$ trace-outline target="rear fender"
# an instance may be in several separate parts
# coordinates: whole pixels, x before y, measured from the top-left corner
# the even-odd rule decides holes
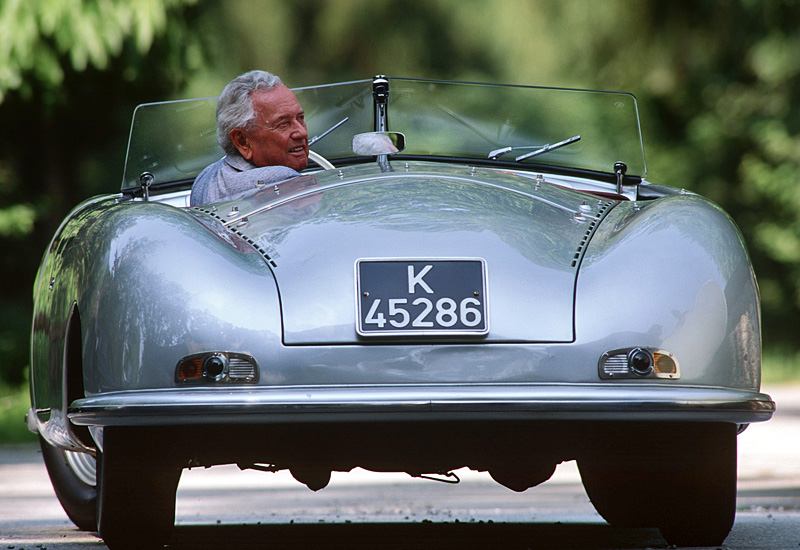
[[[597,357],[605,351],[634,346],[649,346],[674,353],[681,368],[681,380],[667,383],[716,385],[755,390],[760,386],[760,361],[761,355],[759,297],[755,277],[740,233],[728,215],[708,200],[695,195],[676,195],[648,202],[623,202],[604,220],[589,245],[578,275],[576,293],[576,337],[596,348]]]
[[[263,256],[245,244],[224,238],[184,210],[156,203],[132,203],[119,206],[98,223],[93,236],[97,244],[87,256],[85,271],[86,290],[79,299],[85,319],[84,380],[87,393],[172,387],[175,383],[175,368],[181,358],[191,354],[213,350],[252,353],[265,346],[281,344],[281,325],[278,292],[271,270]]]

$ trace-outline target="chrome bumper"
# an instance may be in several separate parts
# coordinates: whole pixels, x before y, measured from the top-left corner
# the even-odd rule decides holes
[[[204,424],[257,424],[353,421],[516,420],[726,422],[742,424],[770,420],[776,405],[768,395],[752,391],[711,387],[666,387],[662,385],[607,385],[603,384],[555,385],[504,384],[497,385],[371,386],[328,386],[224,388],[189,388],[105,393],[74,401],[69,409],[69,418],[74,424],[92,426],[158,426]]]

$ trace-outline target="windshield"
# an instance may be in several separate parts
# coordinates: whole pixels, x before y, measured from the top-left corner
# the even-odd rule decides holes
[[[405,133],[407,145],[402,155],[435,158],[452,158],[526,166],[538,164],[613,174],[615,162],[625,162],[629,175],[645,177],[645,166],[636,101],[631,94],[550,88],[389,78],[389,92],[386,110],[386,130]],[[225,155],[217,143],[215,120],[216,98],[141,104],[134,113],[123,180],[122,189],[138,187],[140,175],[144,172],[152,173],[155,183],[191,180],[206,166]],[[336,84],[293,89],[305,111],[310,140],[346,119],[344,123],[312,145],[312,149],[334,163],[353,158],[352,141],[354,135],[376,129],[372,79]]]

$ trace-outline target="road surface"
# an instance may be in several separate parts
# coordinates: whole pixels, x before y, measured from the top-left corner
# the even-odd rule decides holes
[[[535,548],[599,550],[661,548],[667,546],[656,530],[611,528],[601,520],[585,495],[574,463],[564,463],[550,481],[518,495],[496,484],[485,474],[459,470],[462,481],[458,486],[411,478],[403,474],[377,474],[361,471],[334,475],[329,486],[315,494],[285,473],[241,472],[235,466],[185,471],[178,491],[176,529],[170,549],[184,550],[266,548],[342,548],[531,549]],[[800,548],[800,386],[764,388],[778,403],[778,411],[772,421],[753,425],[739,436],[739,493],[737,521],[724,546],[732,550]],[[36,447],[0,447],[0,550],[102,550],[106,547],[94,534],[78,532],[67,519],[55,497]]]

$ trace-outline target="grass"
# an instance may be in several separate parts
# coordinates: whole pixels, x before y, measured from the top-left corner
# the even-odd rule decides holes
[[[24,421],[25,415],[30,407],[30,400],[27,385],[16,387],[11,387],[0,385],[0,444],[34,443],[38,440],[35,435],[29,431]]]
[[[0,444],[36,443],[36,436],[29,431],[24,421],[24,417],[30,406],[30,401],[27,385],[16,387],[11,387],[0,385]],[[783,384],[800,383],[800,352],[769,351],[765,353],[762,359],[762,384]]]
[[[795,384],[800,383],[800,352],[773,350],[763,354],[762,359],[762,384]]]

